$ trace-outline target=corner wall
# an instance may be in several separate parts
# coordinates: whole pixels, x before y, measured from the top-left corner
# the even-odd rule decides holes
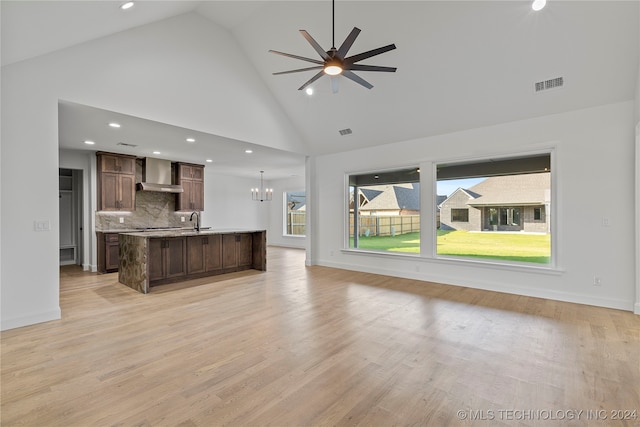
[[[313,187],[318,189],[312,201],[323,201],[315,206],[314,228],[323,231],[313,235],[312,251],[314,263],[334,267],[560,300],[628,310],[633,310],[635,297],[635,274],[634,235],[629,231],[635,222],[634,189],[634,102],[626,102],[544,117],[343,153],[316,157]],[[556,184],[557,196],[555,247],[559,263],[557,271],[546,272],[514,267],[497,268],[493,266],[441,260],[424,256],[420,258],[382,254],[372,255],[343,251],[345,238],[346,202],[345,173],[419,165],[423,171],[430,169],[433,162],[457,159],[511,154],[555,146],[555,168],[552,172]],[[422,173],[421,192],[423,210],[433,208],[432,176]],[[433,221],[424,221],[422,242],[430,242],[429,235]],[[602,277],[602,286],[593,286],[593,275]],[[429,254],[433,250],[423,244],[423,253]],[[610,226],[602,226],[606,217]]]
[[[65,100],[289,151],[307,152],[299,135],[230,34],[199,15],[190,13],[126,31],[3,67],[1,85],[2,157],[0,161],[0,194],[2,239],[0,243],[1,329],[8,329],[60,318],[59,296],[58,127],[58,100]],[[207,211],[205,219],[246,228],[256,226],[255,222],[241,224],[226,211],[216,215]],[[48,231],[36,231],[35,222],[48,225]],[[246,127],[245,116],[259,118]],[[214,204],[206,206],[211,212],[218,207]]]

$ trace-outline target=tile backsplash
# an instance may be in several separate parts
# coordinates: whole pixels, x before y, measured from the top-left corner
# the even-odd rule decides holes
[[[183,212],[175,212],[175,194],[158,192],[136,191],[135,211],[129,212],[117,212],[97,211],[95,214],[95,225],[96,231],[143,228],[144,227],[190,227],[194,224],[188,220],[191,213]],[[181,217],[185,217],[185,222],[181,222]],[[124,218],[124,223],[120,223],[120,218]]]

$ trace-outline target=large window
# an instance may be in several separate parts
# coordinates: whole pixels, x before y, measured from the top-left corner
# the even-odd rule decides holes
[[[289,236],[305,236],[306,218],[306,196],[305,191],[297,191],[293,192],[284,192],[284,199],[285,203],[284,210],[285,215],[284,235]]]
[[[551,169],[551,154],[545,154],[437,165],[437,200],[438,212],[436,252],[437,256],[496,260],[523,263],[551,264],[551,258]]]
[[[420,253],[420,200],[419,171],[417,167],[406,169],[376,172],[349,176],[349,225],[348,230],[349,248],[355,249],[412,253]]]

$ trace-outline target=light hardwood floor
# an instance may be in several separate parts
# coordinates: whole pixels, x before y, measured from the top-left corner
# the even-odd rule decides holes
[[[617,415],[633,418],[633,413],[611,411],[640,411],[640,317],[628,312],[321,267],[304,268],[304,251],[268,247],[268,272],[250,271],[155,288],[145,296],[118,283],[116,274],[101,275],[85,273],[75,268],[61,268],[61,320],[2,332],[1,337],[1,426],[125,426],[306,425],[417,426],[640,425],[639,412],[634,420],[611,420]]]

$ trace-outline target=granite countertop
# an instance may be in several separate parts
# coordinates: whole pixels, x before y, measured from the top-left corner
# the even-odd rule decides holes
[[[146,231],[120,232],[118,233],[139,237],[154,238],[171,237],[194,236],[202,235],[223,234],[246,233],[262,232],[266,230],[242,229],[214,229],[206,227],[198,231],[192,228],[186,228],[167,230],[152,230]]]
[[[142,227],[130,228],[120,228],[104,229],[96,230],[96,232],[105,233],[146,233],[158,231],[184,231],[193,230],[193,227],[152,227],[146,228]]]

